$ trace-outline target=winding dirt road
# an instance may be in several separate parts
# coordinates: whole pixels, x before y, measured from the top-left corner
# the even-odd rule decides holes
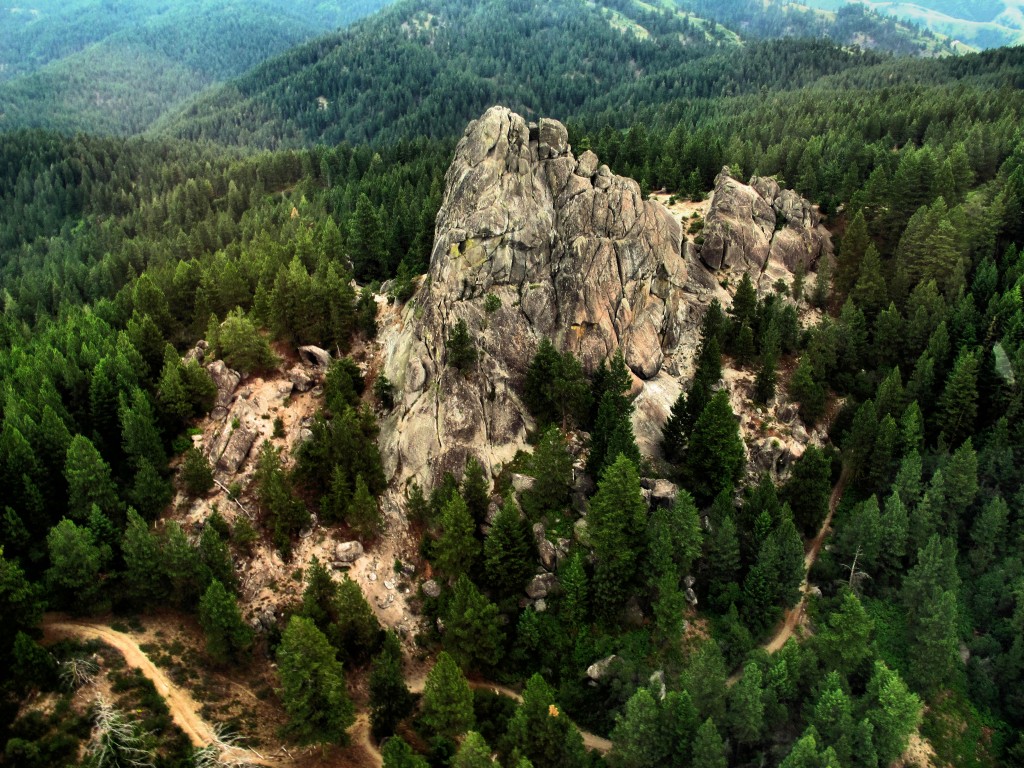
[[[201,707],[187,692],[178,687],[146,655],[132,636],[115,630],[104,624],[82,620],[75,620],[56,614],[46,614],[41,627],[48,642],[68,637],[99,640],[119,651],[129,666],[139,669],[154,685],[158,693],[165,699],[173,721],[186,735],[194,746],[201,747],[220,743],[214,730],[199,714]],[[282,764],[240,748],[228,748],[233,758],[243,758],[248,763],[276,768]]]
[[[798,603],[787,611],[782,623],[769,640],[761,646],[770,654],[778,652],[793,635],[803,618],[809,593],[808,575],[817,559],[824,541],[828,534],[834,514],[842,497],[847,481],[847,473],[844,469],[832,490],[827,514],[816,536],[812,541],[804,557],[804,576],[800,586],[801,597]],[[739,670],[728,679],[728,686],[734,685],[742,677],[742,670]]]

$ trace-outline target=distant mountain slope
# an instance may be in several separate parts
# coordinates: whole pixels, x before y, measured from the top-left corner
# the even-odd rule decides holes
[[[1024,0],[916,0],[912,2],[896,2],[888,0],[803,0],[806,4],[817,8],[834,9],[841,6],[864,5],[877,12],[904,19],[978,49],[1024,44]]]
[[[863,61],[860,55],[841,51],[826,43],[803,41],[742,43],[734,32],[661,2],[657,5],[620,0],[598,4],[572,0],[407,0],[345,32],[321,38],[266,62],[241,78],[213,90],[154,127],[157,134],[272,147],[353,141],[387,141],[410,136],[446,136],[460,133],[466,122],[497,102],[528,115],[544,114],[564,117],[605,111],[618,113],[620,123],[633,110],[672,99],[713,97],[773,88],[794,88]]]
[[[379,9],[392,0],[362,0],[333,4],[310,0],[297,0],[289,4],[266,0],[253,0],[219,3],[212,0],[135,0],[126,3],[115,0],[41,0],[25,7],[0,6],[0,129],[27,127],[124,133],[140,132],[164,111],[212,84],[239,75],[268,58],[320,34],[337,29]]]

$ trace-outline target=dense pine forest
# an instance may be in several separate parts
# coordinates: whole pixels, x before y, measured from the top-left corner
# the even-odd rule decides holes
[[[207,767],[218,755],[189,743],[153,684],[101,643],[43,635],[44,614],[125,627],[170,612],[202,630],[189,666],[236,681],[268,673],[259,695],[283,712],[277,738],[295,749],[291,765],[348,764],[345,750],[298,752],[298,745],[345,745],[363,720],[386,768],[748,766],[881,768],[926,741],[935,766],[1024,766],[1024,522],[1020,452],[1024,451],[1024,133],[1024,51],[1016,47],[942,58],[943,40],[857,9],[830,18],[717,3],[450,2],[405,0],[358,24],[259,64],[276,45],[257,45],[252,59],[206,58],[202,34],[158,41],[203,59],[213,80],[245,73],[132,137],[152,120],[64,135],[60,118],[0,134],[0,612],[0,765]],[[388,537],[388,479],[377,435],[397,396],[369,353],[382,314],[415,306],[419,276],[428,270],[448,164],[465,124],[493,103],[566,121],[575,150],[589,149],[645,192],[702,201],[725,165],[739,178],[771,175],[818,205],[837,244],[835,260],[760,295],[748,279],[730,287],[732,306],[711,305],[702,320],[695,368],[663,429],[662,459],[642,457],[632,431],[631,378],[619,354],[588,376],[577,358],[542,342],[520,393],[535,423],[530,444],[491,483],[475,459],[429,486],[399,488],[415,544],[413,588],[425,629],[414,638],[385,631],[356,581],[294,555],[316,525],[372,547]],[[215,492],[213,468],[192,441],[218,403],[218,385],[191,351],[202,338],[206,354],[252,381],[281,377],[302,344],[335,353],[303,442],[256,444],[249,487],[225,489],[225,502],[257,513],[228,521],[216,510],[197,530],[175,520],[180,505]],[[719,386],[725,367],[755,374],[751,412],[782,396],[829,436],[825,448],[810,447],[782,481],[749,476],[735,412]],[[288,567],[302,597],[257,628],[243,619],[243,567],[262,546]],[[51,90],[41,75],[55,55],[118,32],[96,28],[86,39],[36,40],[18,59],[38,72],[5,84],[0,101],[19,88]],[[569,543],[542,611],[522,597],[538,569],[537,523]],[[463,326],[437,342],[450,365],[480,377],[475,339]],[[763,646],[798,604],[810,628],[769,652]],[[653,480],[677,483],[674,502],[647,509]],[[106,700],[81,704],[100,668],[111,682]],[[803,558],[831,514],[830,528],[809,575]],[[424,674],[417,687],[403,669],[411,649]],[[849,45],[868,32],[877,46]]]

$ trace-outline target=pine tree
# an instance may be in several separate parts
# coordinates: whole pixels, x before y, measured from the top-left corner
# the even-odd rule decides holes
[[[509,722],[505,744],[516,759],[526,758],[537,768],[582,768],[588,761],[579,732],[564,713],[556,700],[554,691],[537,673],[526,682],[522,702]]]
[[[369,682],[370,694],[370,718],[373,737],[379,741],[393,734],[398,724],[412,712],[414,700],[406,684],[402,669],[402,655],[400,642],[395,632],[387,632],[380,653],[374,658]]]
[[[445,341],[446,357],[447,364],[459,370],[464,372],[475,365],[478,355],[476,347],[469,334],[465,319],[460,319],[452,328]]]
[[[472,692],[464,676],[453,658],[446,652],[442,651],[426,679],[421,707],[421,720],[430,732],[453,740],[474,727],[475,723]]]
[[[497,607],[481,594],[469,577],[463,574],[456,581],[445,619],[445,648],[463,668],[488,668],[496,666],[504,652],[504,637],[499,624],[499,613]]]
[[[232,661],[240,661],[247,652],[253,643],[253,633],[243,620],[234,596],[230,594],[218,580],[213,579],[200,601],[199,608],[199,620],[206,636],[206,652],[216,664],[222,665]]]
[[[843,766],[849,764],[852,751],[854,733],[853,708],[852,701],[842,687],[838,673],[834,671],[828,674],[814,707],[810,723],[820,736],[821,747],[832,747]]]
[[[810,536],[815,533],[827,514],[831,491],[831,458],[823,451],[812,445],[794,465],[790,477],[782,491],[782,497],[792,510],[795,523],[804,534]]]
[[[589,586],[582,553],[576,550],[565,562],[559,574],[562,593],[558,601],[560,622],[564,633],[570,637],[574,637],[586,627],[589,614]]]
[[[157,538],[150,532],[147,524],[134,509],[129,508],[127,514],[127,524],[121,543],[121,551],[125,566],[123,581],[127,595],[132,602],[144,608],[156,607],[167,594],[167,576],[164,571]]]
[[[406,741],[396,734],[386,740],[381,749],[381,756],[384,768],[429,768],[430,765],[426,759],[415,753]]]
[[[105,514],[114,515],[120,506],[110,468],[89,439],[81,435],[74,435],[68,447],[64,472],[68,485],[68,512],[76,519],[83,520],[87,517],[93,504],[97,505]]]
[[[42,618],[44,606],[42,588],[28,580],[24,571],[17,562],[5,557],[3,545],[0,545],[0,613],[5,619],[0,625],[0,660],[6,659],[12,649],[18,632],[31,632]]]
[[[533,572],[535,560],[533,536],[526,522],[522,519],[518,509],[510,496],[503,505],[493,523],[484,543],[484,572],[490,586],[503,598],[517,596],[522,590],[524,585]]]
[[[702,549],[704,534],[699,513],[691,495],[681,488],[671,508],[657,507],[651,513],[647,529],[648,561],[656,574],[670,573],[678,578],[689,574]]]
[[[470,514],[474,521],[479,525],[485,523],[490,501],[490,488],[483,467],[475,457],[469,457],[464,470],[460,492]]]
[[[726,748],[712,718],[708,718],[698,729],[693,743],[691,768],[727,768]]]
[[[260,504],[267,514],[272,532],[275,545],[284,553],[290,553],[290,539],[310,522],[309,513],[304,504],[293,494],[291,482],[281,465],[280,449],[273,446],[269,441],[265,441],[259,453],[256,470],[253,477]]]
[[[661,450],[665,458],[670,462],[676,464],[680,462],[684,456],[689,430],[687,423],[688,407],[686,391],[681,391],[670,410],[670,414],[662,430]]]
[[[492,750],[482,736],[474,731],[469,731],[466,735],[451,763],[452,768],[492,768],[495,764],[492,760]]]
[[[937,423],[947,446],[958,446],[966,437],[973,433],[977,416],[978,398],[977,381],[979,365],[977,356],[969,350],[965,350],[960,353],[948,378],[942,394],[938,401]]]
[[[888,288],[882,269],[882,262],[878,251],[872,243],[865,252],[857,281],[850,294],[850,298],[862,309],[868,322],[873,323],[880,312],[889,305]]]
[[[745,745],[753,745],[759,741],[764,727],[764,696],[762,671],[757,664],[750,662],[744,666],[742,676],[737,684],[730,689],[728,695],[728,719],[730,732],[739,743]]]
[[[959,585],[955,562],[956,558],[955,544],[934,534],[923,549],[918,552],[918,561],[905,578],[901,596],[907,619],[910,678],[918,689],[932,693],[950,682],[960,665],[956,591]]]
[[[646,508],[641,491],[636,466],[627,458],[621,455],[606,471],[598,484],[598,489],[591,501],[588,528],[596,560],[594,575],[594,597],[604,616],[609,619],[614,618],[625,603],[631,585],[637,574],[639,548],[646,525]]]
[[[441,515],[442,534],[433,545],[433,562],[438,571],[451,582],[461,575],[469,572],[475,563],[480,551],[480,546],[475,537],[476,526],[461,496],[457,492],[443,507]]]
[[[186,451],[181,471],[182,481],[188,494],[195,497],[203,496],[214,486],[214,480],[212,470],[205,456],[196,447],[191,447]]]
[[[329,743],[348,743],[347,729],[355,722],[354,708],[347,694],[342,665],[335,658],[335,650],[311,620],[298,616],[293,616],[284,632],[276,653],[278,672],[281,682],[281,699],[289,720],[283,731],[298,744]]]
[[[109,548],[104,545],[97,545],[93,532],[88,528],[64,518],[50,530],[47,538],[50,566],[46,573],[46,580],[48,592],[59,599],[66,607],[76,612],[86,612],[96,607],[100,599],[103,583],[103,570],[110,556]]]
[[[869,250],[872,246],[865,218],[862,210],[858,210],[846,231],[842,240],[835,279],[836,289],[840,294],[845,295],[851,292],[858,281],[858,277],[863,273],[862,264]]]
[[[350,526],[363,538],[373,538],[380,534],[383,528],[383,522],[377,500],[371,494],[361,474],[356,477],[355,489],[347,506],[345,517]]]
[[[828,615],[825,628],[817,635],[816,645],[820,656],[827,668],[835,670],[850,678],[861,673],[866,665],[872,658],[872,639],[874,624],[858,598],[852,591],[847,590],[843,592],[839,608]]]
[[[721,490],[734,484],[742,474],[745,463],[745,449],[739,435],[738,423],[730,405],[728,392],[720,391],[715,394],[694,426],[684,468],[689,487],[699,503],[706,503],[715,497]]]
[[[875,661],[874,672],[868,684],[865,696],[865,709],[868,719],[874,728],[875,743],[879,765],[889,765],[905,752],[910,737],[921,721],[922,705],[918,697],[909,690],[897,672],[888,669],[883,661]]]
[[[607,757],[608,764],[614,768],[658,768],[664,765],[669,756],[670,745],[665,742],[664,736],[661,732],[661,715],[658,704],[649,689],[641,687],[627,700],[623,713],[616,717],[616,723],[610,735],[614,747]]]
[[[573,488],[573,459],[569,452],[565,436],[557,426],[551,425],[543,432],[530,460],[529,470],[535,479],[533,486],[522,494],[521,500],[524,511],[530,521],[539,522],[547,515],[561,513],[569,504]]]

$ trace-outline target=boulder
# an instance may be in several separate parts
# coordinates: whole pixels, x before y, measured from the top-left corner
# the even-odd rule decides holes
[[[225,446],[216,463],[216,468],[220,471],[230,475],[235,474],[243,464],[258,436],[258,432],[245,425],[241,425],[232,430]]]
[[[649,502],[652,507],[672,507],[678,494],[678,486],[670,481],[660,478],[655,479],[649,478],[644,478],[640,481],[643,489],[649,491]]]
[[[227,410],[231,403],[235,392],[241,379],[241,374],[231,369],[221,360],[217,360],[207,365],[206,369],[217,389],[217,396],[213,410],[215,418],[224,419],[227,414]]]
[[[593,177],[597,170],[600,163],[597,155],[589,150],[585,150],[579,157],[575,171],[578,176],[589,178]]]
[[[325,369],[329,367],[332,361],[330,353],[323,349],[313,345],[307,345],[298,348],[298,352],[303,361],[307,364],[316,367]]]
[[[734,178],[726,166],[716,179],[712,205],[705,219],[700,250],[700,259],[713,270],[734,269],[750,272],[759,277],[770,261],[778,267],[793,272],[799,264],[808,272],[822,255],[830,254],[832,250],[830,238],[820,223],[818,212],[811,203],[792,190],[782,190],[775,179],[753,177],[747,185]]]
[[[337,544],[335,551],[335,561],[343,565],[350,565],[360,558],[365,553],[362,544],[357,541],[350,541]]]
[[[314,385],[314,380],[304,368],[299,366],[295,366],[288,371],[288,376],[293,388],[295,392],[303,393],[308,392]]]
[[[612,665],[618,660],[618,656],[613,654],[590,665],[586,670],[586,676],[593,681],[598,682],[604,678],[608,673]]]
[[[513,473],[511,476],[511,485],[518,495],[532,489],[536,481],[534,477],[518,473]]]
[[[525,589],[527,595],[532,599],[545,598],[559,587],[558,577],[551,573],[544,573],[533,577],[527,585]]]
[[[426,597],[433,599],[440,597],[441,593],[441,588],[437,581],[433,579],[431,579],[424,582],[421,586],[421,590]]]
[[[183,359],[183,363],[195,362],[202,364],[205,359],[206,353],[209,347],[208,343],[204,340],[199,340],[193,348],[188,351]]]
[[[556,120],[542,117],[539,121],[539,159],[557,158],[565,154],[568,150],[568,132],[564,125]]]

